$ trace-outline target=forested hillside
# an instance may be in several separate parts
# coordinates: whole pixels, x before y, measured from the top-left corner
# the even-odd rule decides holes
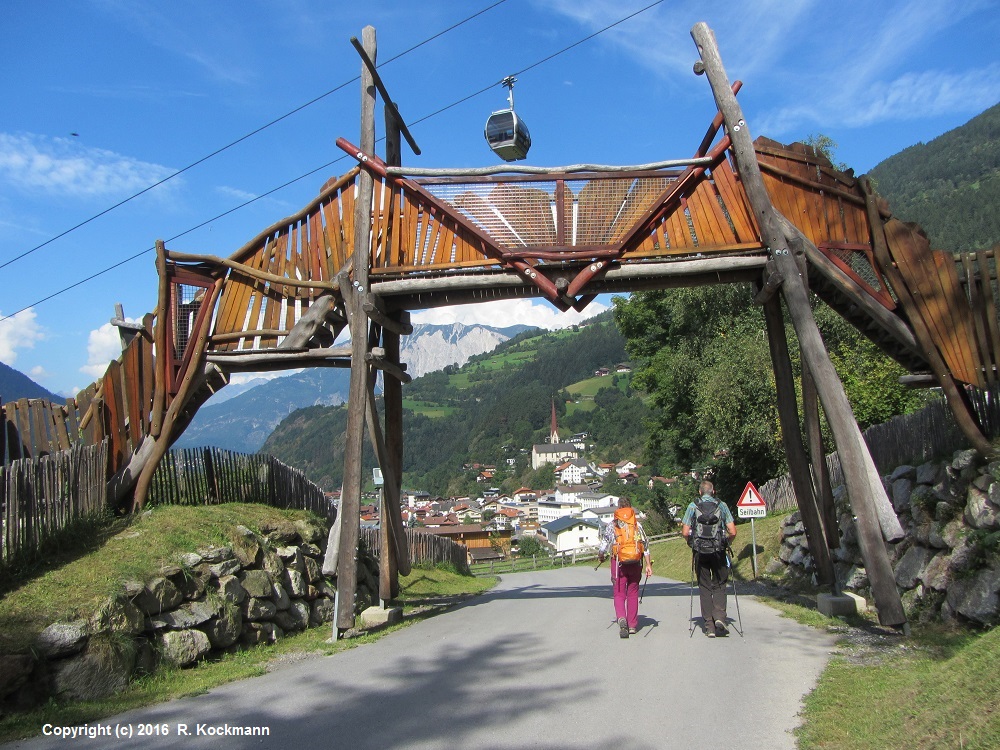
[[[965,124],[927,143],[916,144],[883,161],[869,172],[879,193],[888,199],[893,214],[906,221],[915,221],[924,228],[934,248],[955,251],[986,249],[1000,243],[1000,141],[1000,103]]]
[[[494,352],[474,357],[464,366],[428,374],[404,386],[404,484],[444,495],[463,483],[462,464],[473,462],[503,465],[507,457],[516,458],[516,467],[497,477],[497,483],[527,481],[530,447],[548,436],[552,402],[555,401],[561,434],[590,431],[591,439],[609,460],[627,454],[638,455],[645,441],[646,405],[613,377],[607,377],[607,388],[593,397],[593,401],[567,415],[567,402],[575,399],[563,389],[592,375],[599,367],[612,367],[626,358],[624,341],[607,313],[585,327],[549,333],[528,331],[501,345]],[[275,429],[262,450],[302,470],[323,487],[339,487],[342,479],[343,435],[347,409],[317,407],[294,412]],[[370,447],[366,446],[366,478],[374,461]],[[551,486],[551,470],[545,480]]]
[[[27,376],[0,361],[0,401],[5,402],[14,401],[23,398],[37,398],[44,399],[59,403],[62,399],[36,383]]]

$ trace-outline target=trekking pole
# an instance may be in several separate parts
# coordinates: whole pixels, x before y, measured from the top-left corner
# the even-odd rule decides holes
[[[693,597],[695,573],[695,553],[692,551],[691,574],[690,595],[689,618],[689,638],[693,636],[694,629],[695,629],[693,617]]]
[[[731,555],[730,557],[731,548],[727,548],[726,554],[727,566],[730,570],[730,577],[732,581],[734,598],[736,605],[739,627],[738,632],[741,637],[744,637],[738,597],[735,576],[735,571],[731,564]]]
[[[597,571],[599,567],[603,564],[604,560],[599,560],[599,562],[597,566],[595,566],[594,571]]]
[[[648,574],[647,574],[643,583],[643,585],[640,593],[639,602],[640,603],[642,602],[646,585],[648,582],[648,578],[649,578]]]

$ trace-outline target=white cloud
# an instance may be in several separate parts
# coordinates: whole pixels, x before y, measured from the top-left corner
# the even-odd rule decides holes
[[[37,382],[42,381],[50,377],[50,373],[47,372],[43,366],[38,365],[38,366],[33,367],[28,371],[28,375]]]
[[[607,306],[596,300],[581,312],[573,310],[563,313],[549,304],[523,299],[518,299],[445,307],[415,312],[410,319],[415,323],[444,325],[460,322],[467,325],[478,324],[499,328],[503,328],[521,324],[552,330],[571,326],[607,310]]]
[[[109,363],[121,356],[122,351],[119,330],[109,322],[104,324],[99,328],[90,332],[87,345],[88,363],[79,370],[89,376],[92,380],[96,380],[104,375]],[[126,321],[134,323],[140,321],[126,317]]]
[[[0,182],[6,182],[23,192],[57,194],[61,197],[106,198],[122,197],[142,190],[172,174],[175,170],[163,166],[142,161],[107,150],[86,147],[68,138],[53,138],[32,134],[18,134],[0,133]],[[175,187],[178,177],[170,183]]]
[[[44,334],[36,322],[37,317],[33,307],[20,312],[13,316],[0,320],[0,361],[12,367],[18,356],[17,349],[33,348],[35,342],[44,339]]]
[[[231,197],[243,202],[248,202],[259,198],[256,194],[236,188],[225,186],[218,186],[215,191],[227,197]]]

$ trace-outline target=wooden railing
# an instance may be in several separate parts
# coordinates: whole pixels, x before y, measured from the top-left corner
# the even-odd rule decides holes
[[[474,575],[493,575],[498,573],[545,569],[557,567],[563,567],[596,560],[598,556],[596,547],[586,547],[572,550],[557,551],[551,550],[547,554],[528,556],[513,556],[506,560],[496,560],[470,565],[469,570]],[[682,538],[678,531],[664,534],[650,536],[648,540],[650,545],[667,540]]]
[[[106,440],[94,445],[76,446],[69,450],[41,457],[15,460],[2,470],[3,501],[0,540],[0,562],[5,565],[20,557],[33,555],[61,531],[90,515],[104,511],[107,506],[106,479],[108,444]]]
[[[434,565],[442,563],[452,564],[459,572],[468,573],[469,569],[466,547],[450,539],[408,528],[404,531],[408,543],[411,564],[429,564]],[[377,557],[381,548],[381,529],[362,528],[359,536],[373,553]]]
[[[154,476],[150,491],[150,502],[162,504],[215,504],[233,502],[261,503],[280,508],[310,510],[332,523],[336,516],[336,509],[318,486],[307,480],[303,474],[268,454],[242,454],[216,448],[174,449],[165,456]]]

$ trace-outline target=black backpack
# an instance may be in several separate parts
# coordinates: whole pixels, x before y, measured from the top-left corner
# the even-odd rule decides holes
[[[696,502],[696,513],[692,530],[692,549],[699,554],[715,554],[725,550],[726,529],[722,519],[721,508],[721,502],[715,499]]]

